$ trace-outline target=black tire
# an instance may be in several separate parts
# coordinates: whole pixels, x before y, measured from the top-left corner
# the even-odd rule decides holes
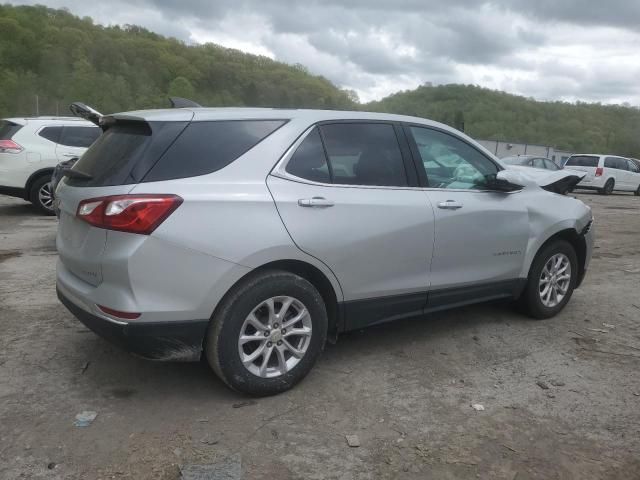
[[[50,193],[50,188],[51,178],[48,176],[43,176],[36,179],[32,184],[29,193],[29,200],[40,212],[46,215],[54,215],[55,213],[53,207],[53,196],[51,191]],[[41,194],[41,189],[46,189],[47,184],[49,185],[50,201],[45,203]]]
[[[635,196],[640,196],[640,185],[639,185],[637,190],[634,193]]]
[[[253,396],[266,396],[281,393],[291,388],[306,376],[315,363],[325,345],[328,325],[326,306],[321,295],[313,285],[301,277],[284,271],[266,271],[255,275],[235,286],[223,299],[213,316],[207,334],[205,346],[205,354],[209,364],[219,378],[234,390]],[[245,319],[256,307],[266,300],[278,296],[290,296],[302,302],[310,314],[312,332],[306,352],[295,366],[285,373],[273,378],[265,378],[251,372],[243,365],[239,351],[238,342]]]
[[[608,179],[603,188],[599,190],[599,193],[603,195],[609,195],[613,192],[615,185],[615,181],[612,179]]]
[[[566,241],[558,239],[550,242],[541,249],[535,257],[530,269],[526,287],[520,298],[519,303],[525,313],[535,319],[544,319],[552,317],[559,313],[566,305],[569,301],[575,288],[577,282],[578,268],[578,262],[576,253],[572,245]],[[571,268],[571,276],[567,292],[562,300],[555,307],[548,307],[544,305],[540,297],[539,282],[544,267],[551,257],[559,253],[563,253],[568,257]]]

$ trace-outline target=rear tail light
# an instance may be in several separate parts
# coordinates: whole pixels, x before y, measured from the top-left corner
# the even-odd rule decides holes
[[[0,140],[0,152],[3,153],[20,153],[23,149],[23,147],[12,140]]]
[[[76,217],[98,228],[148,235],[152,233],[170,214],[178,208],[183,201],[181,197],[175,195],[136,194],[132,195],[120,195],[88,199],[81,202],[78,207]]]
[[[603,167],[597,167],[595,172],[595,176],[598,177],[602,176],[604,171]]]

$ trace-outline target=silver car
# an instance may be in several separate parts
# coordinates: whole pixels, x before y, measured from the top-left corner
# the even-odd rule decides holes
[[[592,213],[580,200],[553,193],[556,182],[577,181],[561,171],[538,179],[504,168],[492,154],[467,136],[444,125],[419,118],[373,113],[305,110],[180,108],[115,114],[101,118],[104,132],[60,183],[56,194],[59,210],[57,289],[60,300],[81,322],[100,335],[143,357],[160,360],[198,360],[204,355],[215,372],[230,388],[253,395],[270,395],[289,389],[309,372],[328,339],[333,340],[342,332],[444,309],[496,299],[515,300],[534,318],[550,318],[562,310],[585,276],[593,246]]]

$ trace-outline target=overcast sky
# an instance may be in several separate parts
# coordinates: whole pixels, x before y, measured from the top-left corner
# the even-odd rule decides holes
[[[90,16],[100,24],[137,24],[161,34],[175,37],[190,43],[212,42],[290,63],[303,63],[312,72],[326,77],[341,87],[356,90],[362,101],[378,99],[399,90],[410,89],[427,82],[475,84],[544,100],[555,99],[640,104],[640,0],[328,0],[114,0],[102,1],[80,0],[12,0],[14,4],[45,4],[54,8],[66,7],[75,15]]]

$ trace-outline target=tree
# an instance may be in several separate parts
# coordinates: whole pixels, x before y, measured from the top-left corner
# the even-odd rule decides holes
[[[190,81],[182,76],[178,76],[170,83],[168,93],[169,96],[181,97],[183,98],[190,99],[194,98],[195,90]]]

